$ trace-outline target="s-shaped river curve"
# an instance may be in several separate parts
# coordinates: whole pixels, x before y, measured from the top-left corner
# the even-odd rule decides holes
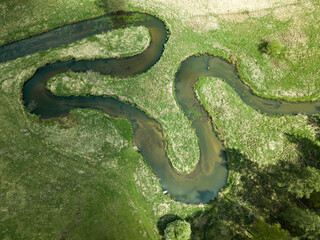
[[[168,37],[168,32],[164,23],[158,19],[148,14],[135,12],[111,14],[62,27],[39,35],[4,46],[0,48],[0,62],[11,60],[34,52],[60,46],[101,32],[121,27],[142,25],[149,29],[151,40],[149,47],[142,53],[133,57],[114,59],[107,59],[57,62],[43,67],[37,70],[33,77],[26,82],[23,88],[23,102],[28,109],[33,106],[30,112],[39,115],[43,118],[52,118],[67,115],[73,108],[88,108],[99,109],[111,116],[125,118],[131,122],[133,129],[133,142],[140,150],[142,155],[157,175],[162,186],[176,200],[188,203],[196,203],[207,202],[215,197],[219,191],[225,184],[227,177],[226,160],[222,144],[215,135],[209,116],[196,97],[193,87],[197,82],[200,76],[212,76],[222,78],[236,90],[245,103],[262,112],[272,114],[288,114],[303,113],[310,114],[320,111],[320,102],[306,103],[291,103],[265,99],[255,96],[241,80],[237,74],[236,68],[225,60],[218,57],[208,55],[194,56],[182,62],[181,66],[175,77],[175,91],[177,101],[192,124],[199,138],[200,158],[195,170],[187,175],[179,175],[173,169],[166,155],[164,142],[161,127],[156,121],[150,118],[142,111],[131,105],[110,97],[95,96],[81,97],[62,97],[54,95],[45,88],[47,81],[54,75],[69,71],[80,72],[91,71],[123,77],[133,76],[146,71],[154,65],[161,57]]]

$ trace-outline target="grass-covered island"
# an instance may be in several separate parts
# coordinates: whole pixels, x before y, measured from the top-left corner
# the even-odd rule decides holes
[[[177,234],[192,239],[256,239],[320,239],[320,115],[267,115],[249,107],[223,79],[212,77],[201,77],[194,89],[197,97],[208,113],[218,137],[223,143],[227,157],[228,177],[226,184],[215,199],[206,204],[187,204],[173,200],[169,195],[165,195],[155,174],[132,142],[133,129],[128,120],[110,117],[95,109],[73,109],[68,116],[47,119],[31,114],[22,102],[22,90],[25,82],[32,77],[39,68],[58,61],[128,57],[144,52],[152,40],[145,26],[132,26],[101,33],[64,46],[38,52],[0,64],[0,239],[159,239]],[[200,157],[197,134],[177,102],[174,87],[175,76],[182,62],[194,55],[207,54],[223,57],[235,65],[242,80],[256,95],[270,99],[280,99],[293,102],[320,101],[320,2],[316,0],[259,1],[247,0],[175,0],[93,0],[53,1],[31,0],[27,1],[3,0],[0,4],[0,46],[69,24],[101,16],[108,12],[120,10],[145,12],[159,18],[168,27],[169,35],[160,60],[146,72],[127,78],[104,75],[92,71],[81,73],[67,72],[53,76],[45,87],[54,94],[60,96],[110,95],[136,106],[161,125],[167,154],[173,168],[180,174],[190,173],[195,167]]]

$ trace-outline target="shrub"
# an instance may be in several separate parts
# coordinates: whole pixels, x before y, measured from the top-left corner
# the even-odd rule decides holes
[[[164,232],[165,239],[168,240],[189,240],[191,235],[191,227],[189,223],[185,221],[181,220],[176,220],[176,221],[169,223],[166,228]]]
[[[261,43],[259,47],[260,51],[261,51],[268,54],[272,56],[277,56],[282,54],[284,50],[285,47],[279,39],[272,38],[274,39],[264,39],[262,43]]]

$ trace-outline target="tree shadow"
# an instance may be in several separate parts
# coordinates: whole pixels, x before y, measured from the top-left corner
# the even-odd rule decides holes
[[[96,5],[104,11],[107,12],[113,12],[120,11],[124,10],[127,4],[127,1],[125,0],[96,0],[95,3]]]
[[[268,46],[267,40],[266,42],[263,38],[258,45],[258,50],[262,53],[268,54],[267,53],[267,49],[266,51],[267,48],[267,44]]]
[[[307,167],[311,167],[316,169],[320,169],[320,145],[316,143],[320,141],[320,115],[308,116],[308,121],[309,125],[315,129],[315,141],[308,138],[304,136],[291,134],[287,134],[288,140],[296,145],[299,153],[299,157],[298,161],[300,162],[302,170]],[[310,198],[302,198],[301,201],[304,204],[316,211],[319,207],[320,199],[320,191],[316,191],[312,193]]]
[[[112,27],[115,29],[122,28],[130,26],[130,22],[132,21],[130,17],[131,13],[125,12],[125,11],[127,4],[127,0],[95,0],[95,4],[105,12],[111,14],[112,16],[111,20],[113,25]]]
[[[283,208],[294,202],[294,196],[286,190],[288,186],[287,184],[293,176],[301,177],[299,174],[300,166],[284,162],[274,165],[263,166],[253,161],[236,149],[227,149],[229,176],[228,187],[229,193],[218,197],[210,203],[211,208],[202,214],[198,213],[190,217],[189,221],[192,226],[192,239],[223,239],[227,240],[235,239],[239,240],[244,239],[248,239],[248,234],[252,229],[257,220],[262,217],[270,224],[278,223],[281,219],[277,216],[282,212]]]
[[[238,203],[236,198],[234,197],[234,193],[247,201],[248,201],[247,196],[251,190],[255,196],[261,195],[261,191],[254,191],[255,187],[256,181],[252,181],[252,174],[247,174],[250,172],[254,172],[254,176],[259,175],[260,170],[257,164],[251,161],[237,150],[235,149],[227,149],[229,174],[231,174],[230,178],[239,172],[246,177],[241,178],[241,184],[242,188],[229,182],[228,184],[231,185],[232,193],[230,194],[226,194],[213,200],[209,204],[210,208],[206,211],[199,211],[185,219],[191,224],[192,230],[192,235],[191,239],[222,239],[227,240],[235,239],[239,240],[247,238],[246,232],[248,227],[255,220],[255,213],[244,205]],[[255,197],[251,196],[250,200],[255,200]],[[257,181],[261,181],[260,177]]]
[[[300,156],[296,159],[285,159],[274,164],[261,164],[250,159],[243,153],[236,149],[230,148],[226,150],[229,174],[227,186],[225,188],[228,190],[209,203],[210,209],[198,212],[187,218],[192,227],[192,239],[223,239],[227,240],[235,239],[239,240],[243,239],[247,239],[254,227],[256,222],[261,218],[270,226],[278,226],[276,224],[280,224],[281,228],[289,231],[292,236],[302,237],[305,234],[304,229],[292,223],[292,219],[288,219],[288,213],[300,214],[317,214],[316,208],[310,208],[305,199],[297,197],[297,191],[305,191],[304,187],[309,188],[313,186],[302,185],[302,189],[296,188],[298,182],[306,183],[310,182],[310,168],[317,172],[320,167],[320,148],[317,142],[306,137],[292,134],[286,134],[289,141],[296,144]],[[309,124],[316,128],[317,133],[316,140],[320,141],[320,116],[309,117]]]
[[[287,138],[288,138],[290,142],[295,143],[300,154],[299,159],[299,161],[303,167],[310,166],[315,168],[320,169],[320,146],[318,145],[313,141],[306,137],[294,135],[292,134],[287,134]]]
[[[263,217],[269,225],[280,223],[282,227],[288,230],[295,236],[302,232],[293,231],[294,227],[290,226],[288,220],[283,218],[283,212],[294,207],[297,207],[304,210],[307,208],[300,199],[297,199],[295,195],[288,190],[291,184],[295,184],[297,179],[303,180],[308,177],[303,171],[305,167],[302,167],[301,162],[291,162],[281,161],[277,164],[273,165],[262,166],[246,157],[236,149],[227,149],[230,178],[237,178],[237,184],[231,185],[230,193],[216,199],[212,204],[212,208],[200,217],[195,216],[192,222],[194,239],[247,239],[247,233],[251,231],[253,224],[259,217]],[[198,226],[196,224],[203,221],[205,221]]]
[[[178,216],[174,214],[167,214],[163,216],[158,220],[157,224],[157,228],[159,232],[162,236],[164,235],[164,231],[167,225],[172,222],[177,220],[181,220],[183,219]]]
[[[228,157],[229,170],[237,172],[241,174],[240,183],[241,191],[238,192],[238,196],[242,198],[244,201],[248,201],[259,210],[261,215],[266,217],[274,215],[275,216],[286,206],[290,203],[300,205],[304,203],[293,193],[292,188],[296,188],[298,181],[307,183],[310,177],[310,173],[309,169],[320,169],[320,146],[314,141],[302,136],[298,136],[291,134],[286,134],[289,141],[296,144],[300,156],[296,159],[283,160],[273,165],[261,166],[249,159],[245,156],[234,149],[228,149]],[[320,116],[313,116],[309,118],[309,123],[315,127],[317,132],[317,141],[320,140]]]

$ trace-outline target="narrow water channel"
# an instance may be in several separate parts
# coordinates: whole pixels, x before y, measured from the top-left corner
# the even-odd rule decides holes
[[[133,128],[133,142],[140,150],[142,155],[157,175],[162,186],[176,200],[188,203],[196,203],[207,202],[215,197],[225,184],[227,176],[226,158],[222,144],[215,135],[209,116],[196,97],[193,88],[200,76],[212,76],[222,78],[237,91],[245,103],[262,112],[273,114],[315,113],[320,110],[320,102],[306,103],[291,103],[265,99],[255,96],[240,79],[237,74],[235,67],[221,58],[208,55],[194,56],[189,58],[183,62],[175,78],[175,92],[177,101],[195,129],[199,140],[200,158],[195,170],[187,175],[180,175],[175,172],[167,158],[161,126],[154,120],[150,118],[142,111],[128,104],[108,96],[68,97],[62,97],[54,95],[45,88],[47,81],[54,75],[68,71],[79,72],[91,71],[123,77],[133,76],[146,71],[154,65],[161,57],[168,37],[168,32],[164,23],[158,19],[148,14],[136,12],[132,13],[121,13],[108,15],[59,28],[40,35],[4,46],[0,48],[0,62],[7,61],[33,52],[63,45],[100,32],[120,27],[143,25],[149,29],[151,40],[150,46],[141,54],[126,58],[77,61],[73,60],[53,63],[37,70],[33,77],[26,82],[23,88],[23,104],[33,113],[39,115],[43,118],[52,118],[67,115],[72,108],[89,108],[98,109],[113,117],[129,119]]]

